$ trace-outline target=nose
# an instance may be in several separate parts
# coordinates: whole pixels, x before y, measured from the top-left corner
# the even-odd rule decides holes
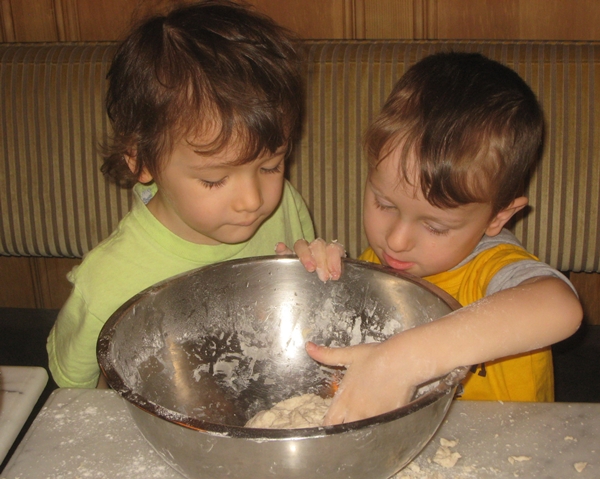
[[[255,212],[262,206],[263,202],[261,187],[260,183],[256,177],[245,177],[236,185],[235,198],[233,202],[233,207],[235,211],[242,212]]]
[[[414,245],[414,240],[410,225],[405,222],[398,220],[394,224],[388,233],[387,240],[388,245],[392,251],[397,252],[410,251]]]

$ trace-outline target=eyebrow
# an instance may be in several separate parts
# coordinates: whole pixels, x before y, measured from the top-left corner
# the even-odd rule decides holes
[[[190,165],[190,168],[198,170],[212,169],[227,168],[225,167],[237,166],[237,159],[229,161],[215,161],[211,162],[212,155],[206,153],[206,152],[192,148],[192,150],[197,156],[207,160],[207,164],[197,165]],[[273,153],[269,156],[264,156],[265,162],[277,156],[281,155],[285,155],[288,146],[284,145],[279,148]],[[257,157],[254,161],[260,157]]]
[[[464,218],[453,218],[455,217],[447,218],[448,217],[441,218],[437,216],[429,215],[423,215],[422,218],[428,220],[436,222],[444,225],[450,227],[455,227],[464,224]],[[371,187],[371,188],[375,195],[393,203],[393,202],[388,196],[383,194],[373,183],[370,179],[367,180]],[[449,208],[441,208],[437,207],[440,211],[445,212],[449,210]],[[431,206],[435,207],[436,206],[428,202]],[[422,201],[427,201],[424,197]]]

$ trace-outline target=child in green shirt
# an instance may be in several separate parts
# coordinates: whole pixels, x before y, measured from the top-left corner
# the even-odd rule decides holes
[[[54,380],[60,387],[96,387],[99,382],[99,369],[96,358],[96,343],[100,330],[111,314],[133,295],[166,278],[211,263],[239,258],[272,254],[276,243],[294,244],[298,239],[313,240],[314,232],[309,212],[298,192],[284,179],[286,157],[300,134],[303,105],[302,89],[296,54],[287,32],[269,19],[235,3],[218,0],[183,7],[145,21],[128,36],[116,52],[108,77],[107,111],[115,132],[105,150],[104,174],[126,187],[134,187],[134,205],[109,238],[94,248],[68,276],[74,287],[48,338],[49,365]]]

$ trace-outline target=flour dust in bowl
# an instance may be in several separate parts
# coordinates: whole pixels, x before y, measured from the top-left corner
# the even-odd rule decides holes
[[[331,397],[343,372],[315,363],[304,351],[305,342],[339,346],[384,340],[392,334],[438,318],[459,307],[451,297],[422,280],[378,266],[345,259],[341,280],[322,283],[314,273],[308,273],[295,257],[262,257],[215,264],[166,280],[135,296],[114,313],[102,330],[98,342],[98,360],[109,385],[124,398],[139,430],[165,461],[188,478],[312,478],[383,479],[392,476],[420,452],[443,420],[457,387],[467,372],[463,367],[418,390],[413,401],[406,406],[372,418],[334,426],[293,429],[244,428],[247,419],[287,398],[309,393]]]

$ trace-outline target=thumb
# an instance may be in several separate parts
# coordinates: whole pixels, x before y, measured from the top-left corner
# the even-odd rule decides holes
[[[275,251],[276,255],[283,255],[294,254],[294,253],[286,244],[282,242],[278,242],[275,247]]]
[[[336,348],[321,346],[309,341],[306,343],[305,348],[309,356],[316,361],[329,366],[346,366],[352,362],[352,347]]]

